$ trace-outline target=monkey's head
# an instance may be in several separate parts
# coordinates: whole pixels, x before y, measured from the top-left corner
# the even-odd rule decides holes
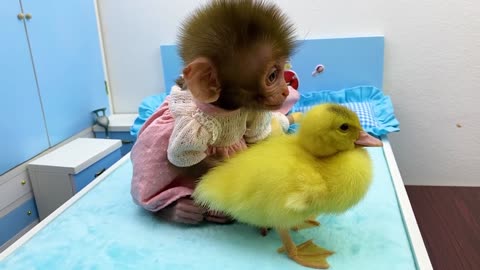
[[[211,103],[228,110],[236,109],[243,107],[274,110],[280,108],[288,95],[288,88],[283,76],[285,63],[295,48],[294,28],[282,11],[275,5],[264,1],[248,0],[213,0],[195,11],[182,25],[178,40],[179,53],[184,62],[183,74],[186,85],[196,99],[202,102]]]

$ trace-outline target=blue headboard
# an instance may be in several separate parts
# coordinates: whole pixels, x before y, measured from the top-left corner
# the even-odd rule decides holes
[[[297,51],[291,58],[292,69],[297,73],[300,81],[299,91],[303,92],[323,90],[334,90],[361,85],[370,85],[381,89],[383,84],[384,44],[384,37],[380,36],[372,37],[333,38],[321,39],[312,39],[299,41],[299,46]],[[168,93],[175,80],[181,72],[182,68],[182,62],[177,52],[175,45],[161,45],[160,48],[165,88]],[[315,77],[312,76],[312,72],[318,64],[324,65],[325,69],[322,73]]]

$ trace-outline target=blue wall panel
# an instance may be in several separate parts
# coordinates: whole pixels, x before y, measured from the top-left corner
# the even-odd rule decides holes
[[[296,72],[300,80],[300,85],[299,90],[303,92],[321,90],[334,90],[361,85],[372,85],[381,89],[383,85],[384,43],[384,38],[380,36],[374,37],[337,38],[325,39],[315,39],[299,41],[299,45],[297,51],[291,58],[292,69]],[[165,88],[169,91],[176,77],[181,73],[182,67],[182,62],[179,56],[175,45],[163,45],[160,46]],[[312,72],[318,63],[324,65],[326,71],[315,77],[312,76]]]
[[[384,37],[358,37],[356,38],[341,38],[319,39],[300,41],[297,53],[294,54],[291,59],[292,68],[297,74],[300,80],[299,91],[326,90],[334,90],[361,85],[372,85],[381,89],[383,85],[384,43]],[[322,73],[313,78],[312,74],[313,70],[319,64],[324,65],[325,69]]]
[[[31,44],[34,62],[38,76],[38,81],[45,112],[47,126],[52,146],[91,126],[94,118],[91,111],[103,107],[108,107],[108,97],[105,91],[101,52],[94,2],[90,0],[71,0],[67,1],[49,0],[38,1],[30,0],[23,0],[22,2],[25,13],[31,13],[33,17],[26,24]]]
[[[18,19],[17,14],[21,13],[19,1],[9,0],[0,2],[0,35],[2,42],[0,42],[0,107],[2,113],[0,119],[0,174],[31,158],[49,146],[41,108],[40,100],[37,89],[25,31],[24,22]]]
[[[166,91],[169,92],[171,88],[175,81],[182,72],[183,62],[179,56],[175,45],[164,45],[160,47],[162,67],[163,69],[164,84]]]

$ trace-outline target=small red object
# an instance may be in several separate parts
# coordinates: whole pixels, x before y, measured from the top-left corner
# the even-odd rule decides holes
[[[296,73],[292,70],[285,70],[284,73],[284,78],[287,84],[289,85],[296,90],[298,90],[299,85],[299,81]]]

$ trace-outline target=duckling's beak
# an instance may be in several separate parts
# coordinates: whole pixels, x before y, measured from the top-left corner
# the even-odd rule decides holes
[[[370,135],[366,132],[364,131],[360,131],[360,133],[359,138],[355,141],[355,145],[357,146],[361,146],[368,147],[366,146],[375,147],[379,147],[383,146],[383,145],[382,141]]]

